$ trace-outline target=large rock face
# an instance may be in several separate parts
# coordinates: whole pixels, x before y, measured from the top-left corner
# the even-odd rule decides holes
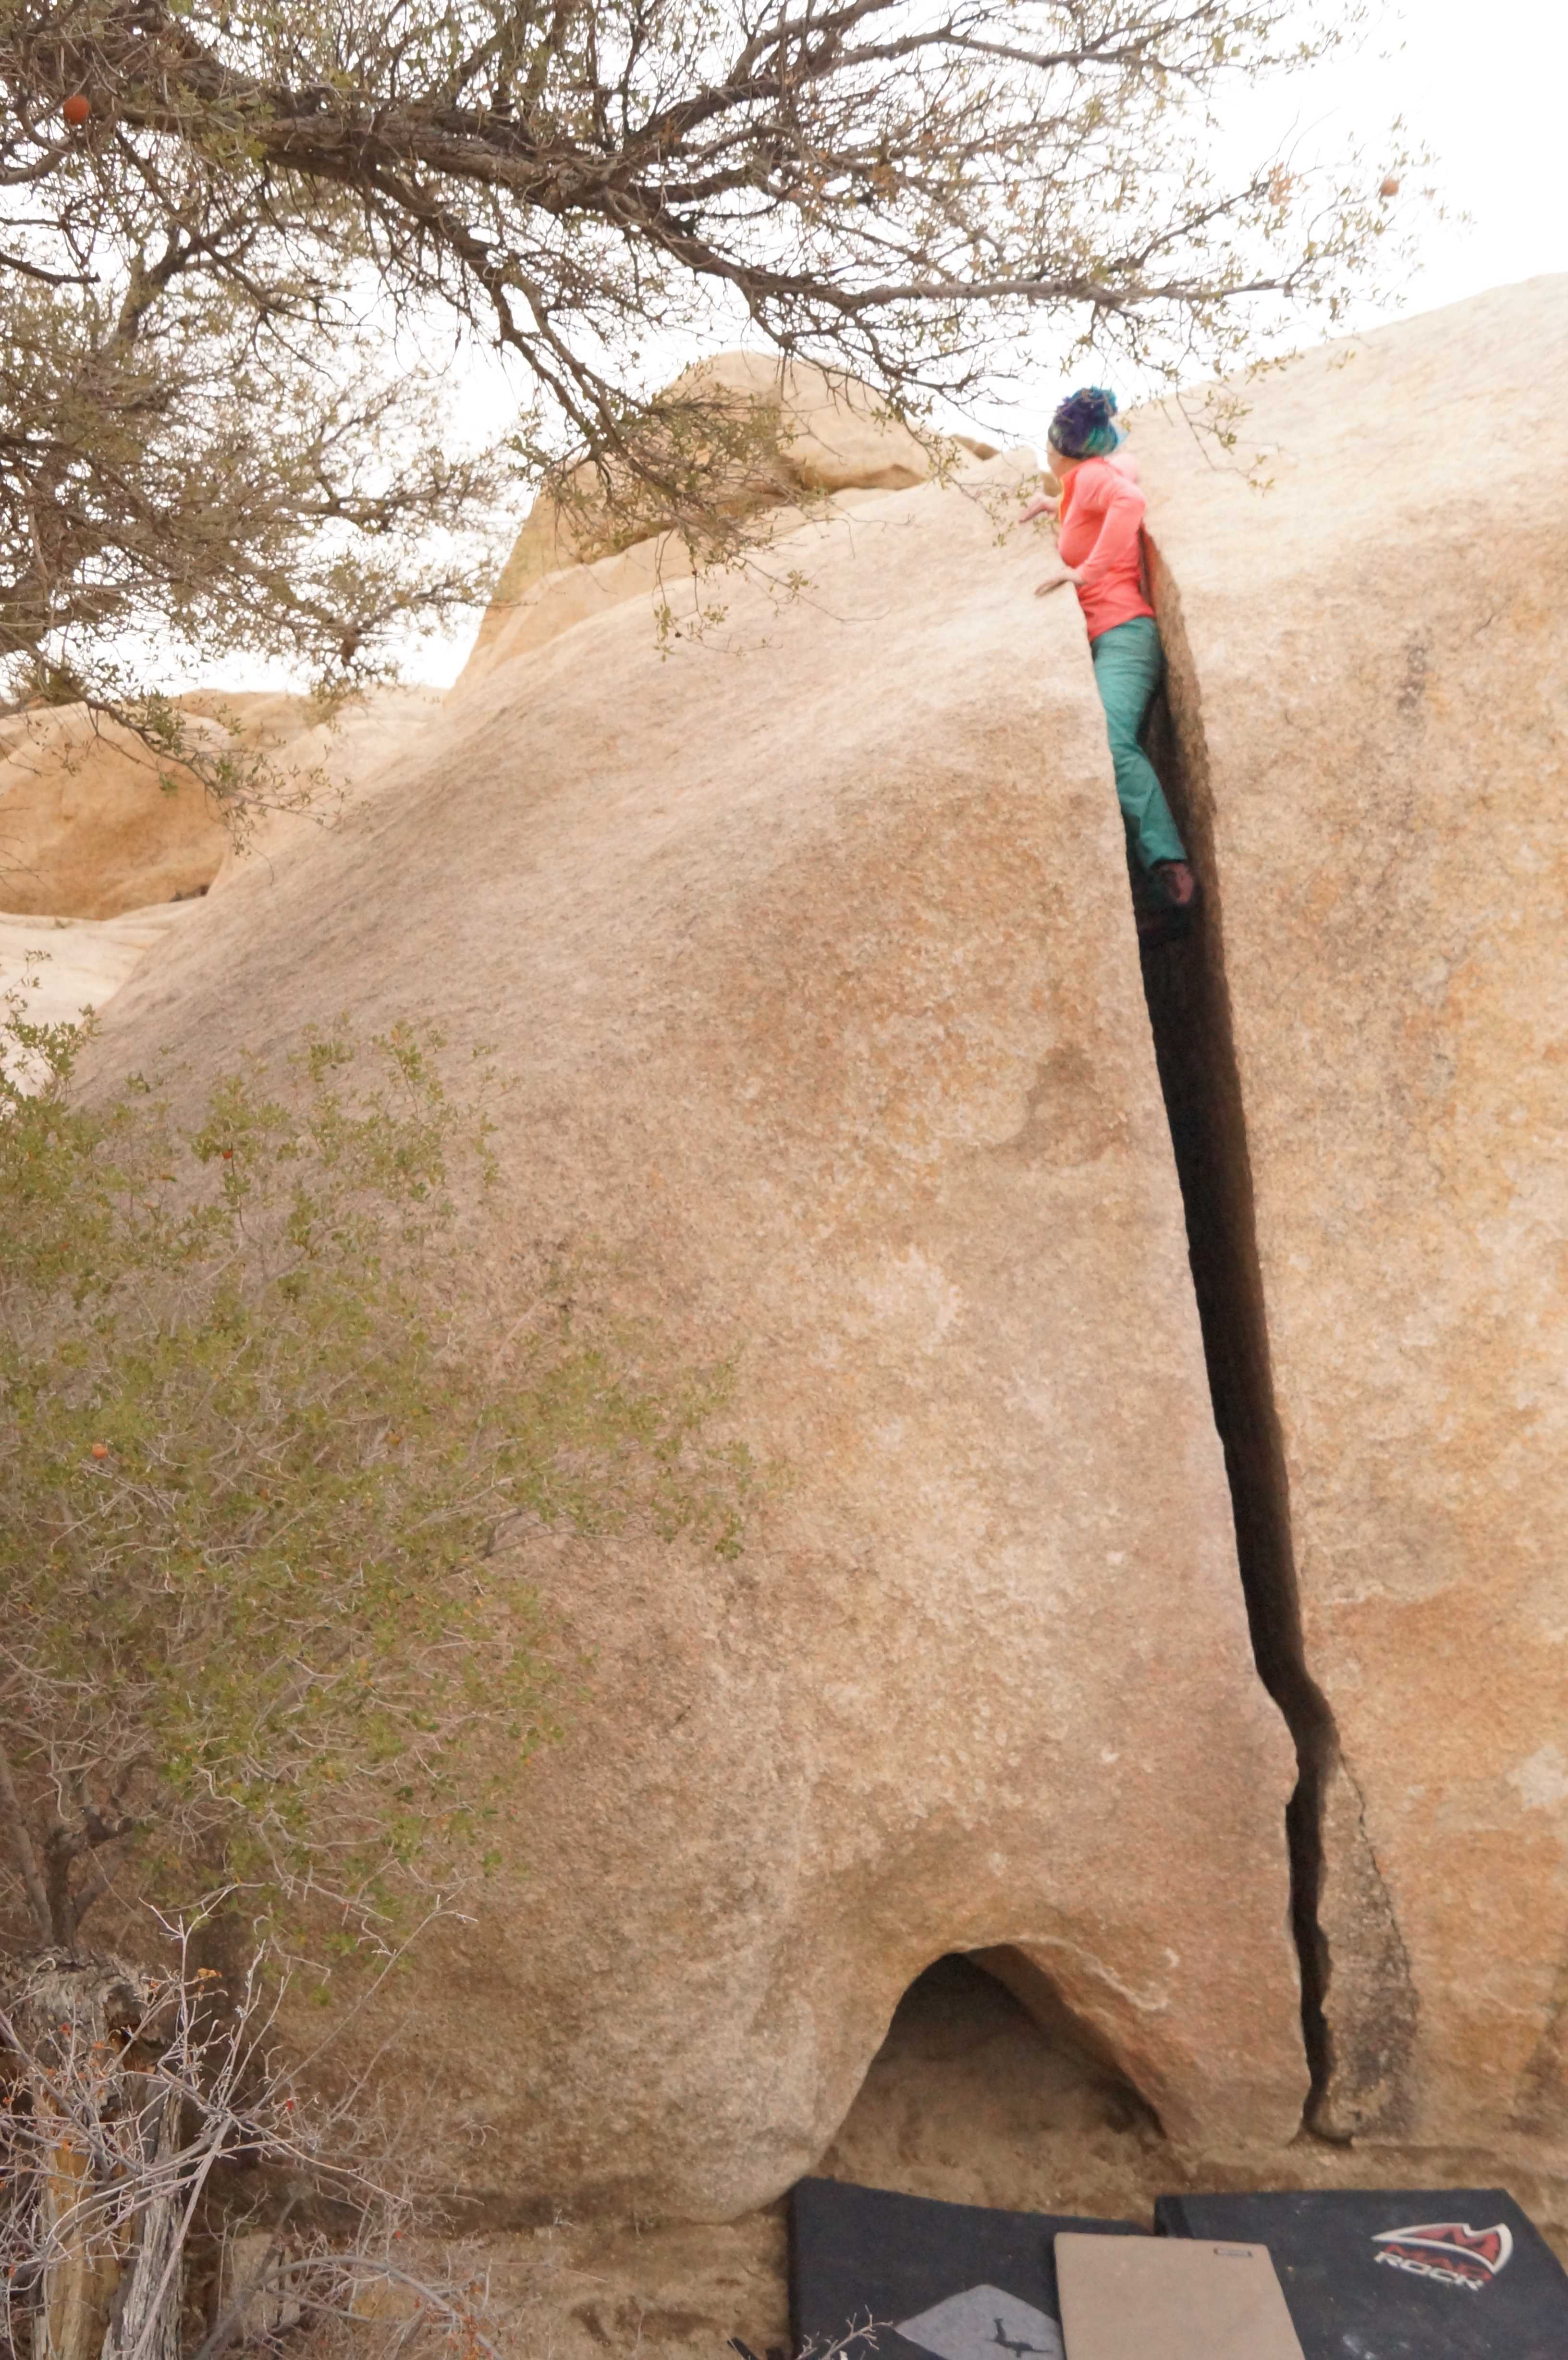
[[[1244,444],[1266,448],[1267,495],[1206,465],[1180,419],[1145,416],[1137,432],[1177,671],[1188,771],[1209,857],[1250,1166],[1261,1286],[1306,1675],[1325,1699],[1321,1923],[1326,1946],[1330,2125],[1446,2142],[1563,2141],[1568,2088],[1568,279],[1512,289],[1304,359],[1254,388]]]
[[[169,1044],[201,1076],[289,1040],[322,1011],[440,1016],[456,1055],[485,1040],[517,1078],[500,1142],[513,1241],[591,1242],[626,1301],[694,1355],[734,1359],[739,1431],[788,1471],[736,1563],[649,1541],[539,1543],[526,1562],[593,1673],[559,1743],[519,1778],[515,1807],[531,1874],[517,1889],[489,1888],[420,2018],[420,2055],[447,2095],[429,2127],[463,2182],[545,2210],[608,2202],[713,2217],[771,2196],[820,2157],[844,2116],[903,1989],[939,1953],[985,1948],[1018,1988],[1070,2008],[1180,2136],[1218,2148],[1290,2136],[1306,2092],[1282,1822],[1293,1753],[1254,1670],[1139,973],[1102,722],[1077,615],[1031,598],[1040,548],[997,544],[979,489],[1010,490],[1002,462],[984,478],[889,494],[811,538],[811,595],[789,605],[733,584],[723,630],[663,660],[645,602],[615,606],[481,679],[337,835],[283,844],[269,869],[242,870],[113,1005],[102,1054],[127,1065]]]

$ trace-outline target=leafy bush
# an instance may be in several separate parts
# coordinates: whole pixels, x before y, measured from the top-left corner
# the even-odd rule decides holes
[[[564,1282],[490,1301],[476,1274],[497,1251],[485,1072],[464,1100],[447,1094],[431,1036],[399,1028],[363,1044],[344,1026],[310,1035],[279,1070],[256,1066],[222,1079],[192,1127],[139,1078],[106,1103],[83,1103],[72,1082],[82,1032],[30,1023],[19,995],[10,1007],[10,1070],[0,1086],[0,1807],[38,1935],[69,1944],[85,1910],[107,1892],[182,1907],[203,1890],[239,1888],[284,1947],[384,1948],[437,1896],[498,1864],[506,1847],[497,1786],[549,1732],[552,1680],[539,1610],[504,1543],[543,1524],[593,1534],[637,1521],[735,1552],[754,1478],[745,1452],[708,1438],[726,1372],[670,1375],[648,1337],[583,1329]]]

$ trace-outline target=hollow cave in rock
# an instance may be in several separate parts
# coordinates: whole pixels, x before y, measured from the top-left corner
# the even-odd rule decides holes
[[[854,2103],[818,2169],[826,2176],[960,2202],[1029,2211],[1069,2211],[1109,2217],[1140,2217],[1170,2173],[1169,2148],[1154,2116],[1125,2080],[1094,2056],[1066,2016],[1044,2025],[972,1955],[948,1954],[928,1968],[907,1991]],[[1006,1972],[1009,1954],[997,1953],[997,1965]]]

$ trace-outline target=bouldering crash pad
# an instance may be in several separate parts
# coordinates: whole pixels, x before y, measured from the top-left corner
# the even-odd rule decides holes
[[[1052,2240],[1060,2231],[1121,2236],[1143,2235],[1135,2224],[964,2206],[819,2179],[799,2181],[790,2196],[790,2301],[795,2350],[820,2354],[837,2345],[850,2360],[1063,2360]]]
[[[1067,2234],[1057,2236],[1055,2253],[1067,2360],[1302,2360],[1302,2354],[1269,2253],[1264,2246],[1228,2242],[1145,2240],[1130,2242]]]
[[[1160,2197],[1156,2205],[1156,2230],[1166,2236],[1266,2245],[1272,2256],[1307,2360],[1561,2360],[1568,2351],[1568,2275],[1522,2211],[1501,2189],[1442,2191],[1293,2191]]]

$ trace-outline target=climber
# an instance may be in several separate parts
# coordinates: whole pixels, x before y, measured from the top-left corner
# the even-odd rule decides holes
[[[1188,930],[1200,891],[1160,783],[1139,739],[1163,671],[1163,654],[1158,624],[1146,593],[1141,531],[1146,504],[1131,457],[1120,450],[1125,432],[1116,421],[1116,398],[1102,388],[1078,389],[1057,408],[1049,432],[1051,464],[1062,486],[1060,498],[1041,491],[1021,511],[1022,521],[1060,512],[1059,569],[1038,586],[1039,596],[1073,583],[1086,621],[1095,680],[1103,705],[1134,880],[1139,936],[1148,942],[1167,939]]]

